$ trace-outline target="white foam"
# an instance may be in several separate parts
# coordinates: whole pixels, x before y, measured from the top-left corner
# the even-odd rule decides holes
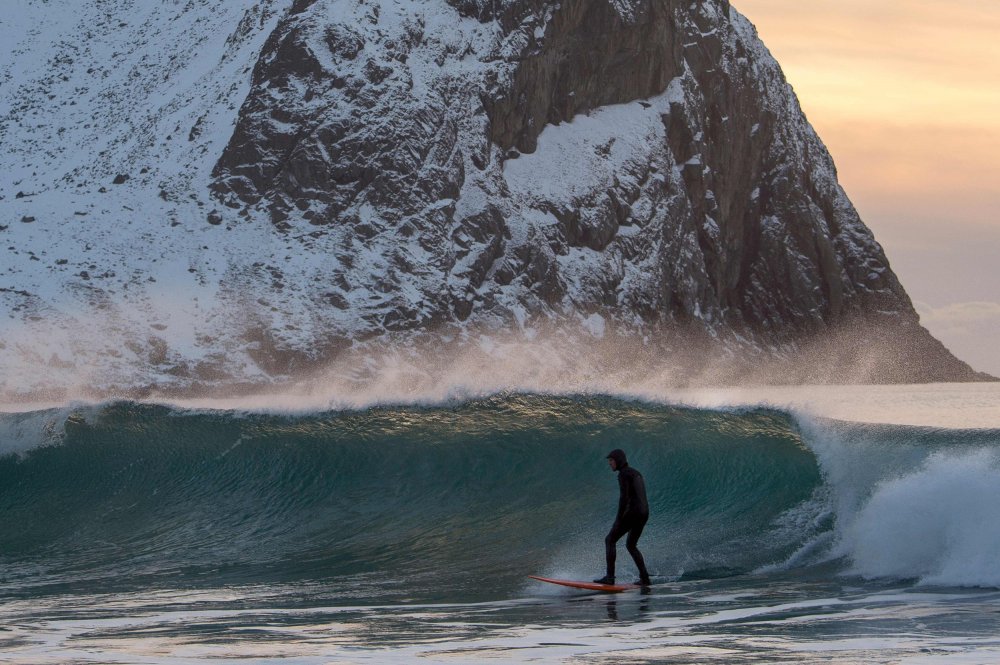
[[[917,578],[924,584],[1000,587],[1000,457],[995,450],[982,450],[955,454],[939,452],[931,456],[921,468],[907,475],[882,481],[844,532],[841,546],[854,562],[854,572],[866,577]]]
[[[8,413],[0,413],[0,458],[13,454],[22,455],[30,450],[47,445],[57,445],[63,441],[65,431],[64,426],[69,416],[82,417],[86,410],[79,407],[68,406],[56,409],[50,409],[30,412]]]

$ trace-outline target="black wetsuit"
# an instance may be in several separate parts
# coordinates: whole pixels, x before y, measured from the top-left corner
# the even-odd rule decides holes
[[[628,534],[625,547],[636,563],[641,580],[648,581],[648,574],[643,557],[637,546],[638,541],[649,516],[649,512],[643,477],[640,472],[629,466],[623,454],[619,457],[615,456],[620,492],[619,506],[615,521],[605,540],[606,548],[607,575],[610,579],[615,577],[616,545],[623,535]]]

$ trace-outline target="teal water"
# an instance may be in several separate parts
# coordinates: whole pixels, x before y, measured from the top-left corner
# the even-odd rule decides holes
[[[359,410],[288,414],[198,410],[128,402],[0,415],[0,649],[10,662],[181,662],[219,658],[231,662],[326,662],[422,658],[469,661],[488,655],[510,660],[643,659],[656,662],[833,661],[958,657],[993,653],[1000,598],[1000,430],[875,425],[819,419],[770,408],[698,409],[604,396],[501,395],[429,406],[385,406]],[[647,479],[652,517],[640,543],[657,583],[650,591],[612,597],[574,592],[526,580],[527,574],[589,579],[603,572],[603,537],[614,515],[618,487],[603,455],[621,446]],[[619,555],[620,577],[634,574],[624,550]]]

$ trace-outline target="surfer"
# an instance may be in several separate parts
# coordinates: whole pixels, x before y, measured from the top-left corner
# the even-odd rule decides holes
[[[595,580],[598,584],[615,584],[616,543],[627,533],[626,548],[634,560],[639,572],[638,583],[645,586],[651,584],[642,554],[636,546],[648,518],[648,505],[643,478],[640,472],[629,466],[624,450],[616,449],[607,454],[610,468],[618,473],[620,496],[616,518],[610,531],[605,539],[607,568],[605,577]]]

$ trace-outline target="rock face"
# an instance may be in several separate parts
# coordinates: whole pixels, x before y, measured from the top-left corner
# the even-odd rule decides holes
[[[189,269],[225,299],[195,327],[195,347],[214,359],[205,376],[240,375],[241,369],[218,358],[239,351],[266,381],[386,334],[398,340],[432,330],[448,338],[515,329],[530,338],[540,329],[577,330],[583,337],[641,340],[647,348],[667,349],[682,339],[743,358],[747,369],[760,357],[781,362],[832,357],[829,344],[847,345],[867,372],[850,374],[835,360],[824,374],[783,375],[784,380],[964,380],[978,377],[921,328],[912,304],[839,184],[831,157],[804,117],[792,90],[750,23],[723,0],[305,0],[246,3],[246,14],[229,41],[244,50],[258,33],[262,42],[232,133],[216,140],[227,111],[211,101],[188,127],[176,126],[208,168],[202,182],[156,181],[155,142],[128,154],[140,156],[116,168],[141,177],[118,177],[106,197],[148,184],[173,227],[185,223],[184,199],[198,202],[190,216],[217,233],[242,233],[278,250],[234,249],[209,277]],[[169,374],[188,377],[191,364],[170,345],[153,349]],[[857,349],[878,346],[876,362]],[[216,99],[234,99],[235,83]],[[219,62],[236,62],[228,51]]]
[[[265,208],[279,227],[296,216],[343,238],[328,278],[339,301],[354,303],[371,328],[418,328],[435,322],[483,318],[522,324],[536,316],[583,317],[596,313],[626,328],[669,325],[701,329],[713,337],[733,333],[766,346],[793,344],[846,321],[890,325],[927,338],[884,255],[838,184],[832,158],[804,118],[792,91],[747,21],[723,0],[695,3],[668,0],[454,1],[447,5],[318,0],[296,3],[265,45],[232,139],[215,167],[213,189],[229,206]],[[358,262],[359,254],[374,249],[386,262],[384,272]],[[353,295],[381,291],[394,302],[368,307]]]

